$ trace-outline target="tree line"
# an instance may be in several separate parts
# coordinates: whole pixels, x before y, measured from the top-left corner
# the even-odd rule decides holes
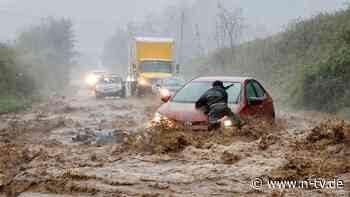
[[[304,109],[319,110],[332,113],[338,113],[350,117],[350,71],[350,8],[332,13],[322,13],[309,19],[297,19],[291,22],[284,31],[275,35],[263,39],[259,39],[244,43],[235,47],[233,60],[231,50],[227,49],[219,49],[209,56],[203,63],[207,65],[214,65],[219,63],[216,58],[216,54],[220,54],[226,58],[228,63],[231,59],[232,63],[225,64],[225,73],[230,73],[233,75],[246,75],[256,77],[264,81],[271,89],[275,98],[283,107],[290,106]]]
[[[22,31],[15,40],[0,45],[0,98],[8,98],[24,100],[33,97],[44,96],[54,92],[58,92],[62,90],[68,81],[69,71],[74,64],[74,60],[77,54],[74,49],[75,40],[74,39],[74,33],[72,29],[72,24],[69,20],[49,18],[42,21],[40,24],[34,25]]]

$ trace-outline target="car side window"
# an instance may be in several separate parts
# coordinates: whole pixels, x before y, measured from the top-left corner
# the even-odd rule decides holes
[[[254,87],[252,82],[248,82],[246,89],[247,89],[247,94],[248,98],[255,97],[257,97],[257,95]]]
[[[256,82],[253,82],[253,84],[257,94],[257,97],[262,98],[264,98],[266,93],[265,92],[263,88],[262,89],[261,85]]]

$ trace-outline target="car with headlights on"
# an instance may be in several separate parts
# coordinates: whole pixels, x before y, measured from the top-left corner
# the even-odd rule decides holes
[[[85,78],[85,82],[87,85],[89,89],[94,90],[97,83],[102,76],[108,74],[106,71],[92,71],[92,72],[88,74]]]
[[[193,130],[208,130],[208,116],[201,111],[195,108],[195,103],[201,96],[205,92],[212,87],[212,83],[217,80],[223,81],[225,86],[234,85],[228,89],[227,88],[229,106],[233,112],[243,119],[250,116],[272,120],[274,120],[275,116],[274,106],[272,98],[265,88],[256,80],[252,78],[246,77],[214,76],[216,77],[201,77],[194,79],[186,84],[182,89],[173,96],[168,95],[161,98],[164,104],[160,106],[154,116],[153,122],[158,122],[164,119],[171,121]],[[233,124],[227,118],[223,125],[230,128]]]
[[[179,77],[170,77],[168,78],[161,79],[154,85],[153,85],[152,89],[154,93],[163,97],[170,95],[174,95],[185,85],[185,81],[183,78]]]
[[[121,76],[114,74],[106,74],[99,78],[99,79],[96,84],[95,89],[95,95],[97,99],[107,97],[117,97],[124,98],[126,93],[125,87],[125,83],[122,78]]]

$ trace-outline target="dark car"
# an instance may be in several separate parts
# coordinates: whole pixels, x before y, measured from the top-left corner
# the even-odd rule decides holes
[[[269,119],[274,121],[275,115],[273,100],[270,95],[262,85],[256,80],[252,78],[242,77],[230,77],[218,76],[216,77],[202,77],[194,79],[188,83],[174,96],[170,96],[162,97],[163,102],[165,102],[157,111],[155,115],[154,121],[158,121],[163,118],[176,121],[178,123],[182,124],[195,130],[204,130],[208,129],[208,117],[202,111],[195,109],[195,102],[199,99],[202,94],[212,87],[212,83],[217,80],[222,80],[226,86],[231,84],[235,84],[230,88],[227,91],[229,98],[229,106],[231,110],[242,118],[250,116],[256,116]]]
[[[111,74],[106,74],[99,78],[97,84],[96,82],[95,92],[96,98],[102,98],[110,96],[115,96],[123,98],[125,97],[125,92],[126,94],[125,88],[125,84],[123,80],[119,75]]]

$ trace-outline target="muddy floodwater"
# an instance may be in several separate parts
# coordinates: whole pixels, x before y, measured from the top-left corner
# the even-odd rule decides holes
[[[97,100],[82,87],[76,94],[64,97],[53,97],[46,103],[35,106],[30,110],[16,114],[7,114],[0,116],[0,196],[41,197],[130,196],[338,196],[349,196],[350,182],[350,143],[350,126],[346,121],[338,120],[323,114],[308,112],[279,113],[276,125],[260,122],[252,122],[239,130],[213,132],[209,133],[180,130],[173,131],[167,130],[147,129],[149,121],[161,102],[155,98],[130,98],[126,99],[112,98]],[[306,180],[311,177],[330,180],[337,178],[344,182],[344,186],[339,188],[319,188],[315,187],[287,189],[271,188],[267,185],[268,180]],[[263,181],[260,188],[254,188],[251,182],[257,178]]]

